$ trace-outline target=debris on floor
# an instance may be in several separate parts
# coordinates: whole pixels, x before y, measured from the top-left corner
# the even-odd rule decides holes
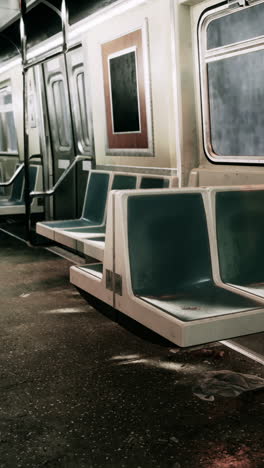
[[[193,388],[193,393],[200,399],[208,401],[214,401],[215,396],[230,397],[235,397],[245,392],[264,388],[264,379],[254,375],[238,373],[226,370],[219,370],[221,371],[207,372],[201,376],[201,380]]]

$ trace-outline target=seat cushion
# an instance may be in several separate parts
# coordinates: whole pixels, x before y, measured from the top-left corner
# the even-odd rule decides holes
[[[182,321],[191,321],[198,320],[230,314],[249,311],[259,306],[255,301],[241,296],[216,286],[210,282],[204,284],[196,285],[189,289],[182,290],[171,296],[157,297],[141,297],[141,299],[177,318]]]

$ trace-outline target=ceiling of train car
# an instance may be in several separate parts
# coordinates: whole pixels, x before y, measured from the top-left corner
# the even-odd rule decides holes
[[[26,28],[28,40],[28,48],[33,46],[61,31],[61,21],[56,12],[47,5],[49,4],[59,10],[61,6],[61,0],[50,0],[46,1],[38,0],[27,0],[26,3],[28,8],[26,16]],[[0,61],[5,61],[19,54],[20,44],[19,21],[19,0],[0,0]],[[116,2],[118,0],[65,0],[69,11],[69,23],[73,24],[82,19]],[[43,20],[45,17],[45,23]]]
[[[117,1],[118,0],[65,0],[69,10],[69,20],[70,24],[73,24],[87,16]],[[9,24],[15,20],[19,15],[19,0],[0,0],[0,31],[4,29]],[[48,0],[50,4],[60,9],[61,5],[61,0]],[[30,7],[38,3],[42,0],[26,0],[27,7]]]

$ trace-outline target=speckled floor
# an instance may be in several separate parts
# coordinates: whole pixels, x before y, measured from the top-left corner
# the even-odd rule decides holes
[[[264,391],[249,392],[234,398],[215,397],[214,401],[203,401],[193,394],[193,387],[207,371],[226,369],[264,377],[263,366],[219,344],[188,350],[182,350],[139,327],[124,321],[118,324],[89,305],[68,282],[69,262],[41,249],[32,249],[0,232],[0,468],[49,467],[84,468],[110,467],[153,468],[163,467],[180,468],[256,468],[264,466],[263,431]]]

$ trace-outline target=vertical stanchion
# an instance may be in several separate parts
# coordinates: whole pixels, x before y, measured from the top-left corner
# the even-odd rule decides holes
[[[27,101],[28,103],[27,94],[27,51],[27,39],[25,22],[26,8],[26,0],[20,0],[20,31],[21,47],[23,83],[23,142],[24,154],[25,176],[25,184],[24,188],[25,204],[26,226],[26,240],[31,244],[31,210],[30,187],[29,164],[29,143],[28,128]]]
[[[68,11],[66,3],[66,0],[62,0],[61,7],[61,22],[62,26],[63,46],[63,52],[65,68],[66,86],[67,86],[70,117],[70,121],[72,134],[72,138],[74,151],[74,158],[78,153],[76,146],[75,135],[75,130],[73,120],[74,119],[73,115],[71,97],[71,93],[69,73],[68,66],[67,58],[68,46],[68,31],[69,27],[68,18]],[[77,186],[78,182],[77,178],[78,166],[74,169],[75,187],[72,188],[77,192]],[[75,200],[75,216],[77,213],[78,209],[77,205],[77,201],[78,197],[76,195]]]

